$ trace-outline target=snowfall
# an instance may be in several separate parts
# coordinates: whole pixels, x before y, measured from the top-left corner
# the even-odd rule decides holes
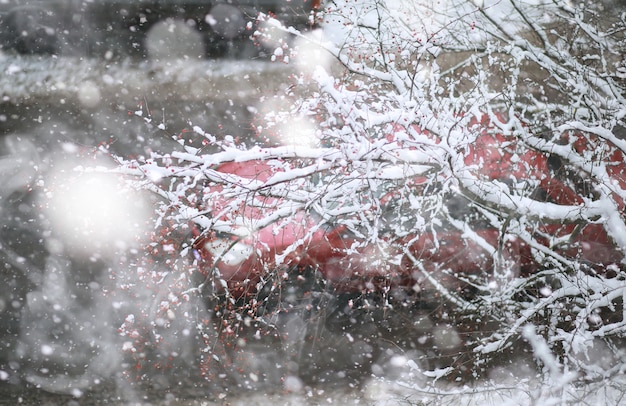
[[[285,62],[264,60],[194,60],[170,56],[184,51],[176,48],[143,61],[86,59],[79,57],[18,56],[9,52],[0,53],[0,127],[4,135],[0,138],[0,254],[9,270],[1,283],[10,287],[0,295],[0,324],[6,331],[19,332],[2,338],[10,352],[19,353],[21,359],[31,359],[31,366],[0,362],[0,397],[16,404],[135,404],[180,405],[358,404],[373,405],[431,404],[442,405],[621,404],[625,382],[596,382],[580,388],[571,384],[572,376],[558,369],[558,362],[532,330],[523,333],[544,365],[555,365],[549,384],[540,382],[523,357],[493,370],[487,379],[469,383],[448,382],[444,370],[423,370],[419,365],[419,353],[391,352],[385,364],[375,364],[358,385],[338,382],[309,386],[293,375],[271,387],[255,388],[256,375],[244,376],[251,388],[232,387],[205,394],[193,386],[176,392],[158,389],[150,394],[124,382],[124,355],[131,346],[117,335],[123,321],[116,318],[131,311],[130,301],[142,296],[134,291],[140,281],[133,279],[132,258],[147,242],[140,239],[154,222],[151,196],[130,192],[102,171],[88,171],[84,168],[114,168],[114,162],[101,154],[103,148],[118,155],[135,156],[171,148],[173,135],[187,128],[199,128],[212,134],[249,137],[256,112],[267,111],[266,99],[289,88],[294,69],[303,69],[315,63],[311,60]],[[439,345],[445,347],[458,338],[452,330],[439,332]],[[249,352],[250,363],[267,361],[267,354]],[[155,376],[155,388],[167,387],[171,378]],[[327,29],[330,37],[336,41],[342,30]],[[169,338],[184,346],[182,335]],[[123,285],[123,293],[106,291]],[[0,349],[1,357],[12,359],[5,349]],[[45,369],[58,368],[56,375]]]

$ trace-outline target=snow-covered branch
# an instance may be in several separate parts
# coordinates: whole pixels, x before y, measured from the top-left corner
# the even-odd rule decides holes
[[[271,23],[299,39],[295,43],[281,42],[276,54],[292,64],[314,47],[332,58],[332,63],[302,69],[289,90],[278,96],[283,110],[264,115],[257,130],[268,141],[221,139],[195,128],[204,148],[186,148],[137,160],[120,159],[118,171],[161,198],[160,218],[179,224],[195,223],[192,244],[200,254],[191,262],[199,268],[207,260],[223,288],[255,296],[265,284],[289,280],[294,269],[314,268],[336,292],[406,297],[405,307],[427,299],[450,310],[459,323],[480,319],[495,329],[466,343],[477,357],[476,366],[526,337],[541,364],[558,358],[560,365],[548,365],[547,373],[562,383],[574,377],[566,372],[569,365],[584,369],[579,357],[599,340],[610,341],[626,333],[623,306],[626,253],[626,145],[625,136],[626,88],[618,56],[626,44],[607,29],[584,18],[584,11],[561,1],[527,3],[515,0],[478,3],[458,0],[433,11],[411,2],[335,1],[325,9],[325,19],[341,21],[338,35],[308,35]],[[307,145],[286,143],[300,130]],[[590,364],[586,376],[599,376]]]

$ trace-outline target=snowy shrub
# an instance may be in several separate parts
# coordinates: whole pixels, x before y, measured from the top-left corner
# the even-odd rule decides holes
[[[202,318],[187,313],[203,340],[203,369],[210,378],[238,358],[248,358],[243,372],[227,373],[243,386],[252,388],[261,380],[306,379],[306,367],[318,372],[320,361],[309,358],[314,345],[342,377],[354,370],[378,371],[387,352],[381,342],[415,355],[412,365],[425,377],[460,379],[485,376],[532,350],[537,369],[530,368],[529,377],[542,370],[562,386],[574,380],[600,380],[622,372],[626,249],[626,181],[624,22],[587,5],[560,1],[448,1],[431,7],[418,1],[330,1],[322,14],[325,30],[304,35],[265,16],[267,26],[296,35],[297,42],[276,44],[275,59],[295,65],[292,87],[262,101],[256,139],[218,138],[194,126],[193,138],[179,139],[180,149],[131,160],[119,158],[119,171],[159,197],[157,235],[152,247],[162,251],[167,274],[182,284],[163,299],[164,315],[193,295],[209,308]],[[280,372],[273,369],[279,361],[250,355],[255,344],[265,338],[283,342],[286,359]],[[286,240],[279,250],[268,244],[268,234]],[[341,360],[342,345],[356,350],[353,358]]]

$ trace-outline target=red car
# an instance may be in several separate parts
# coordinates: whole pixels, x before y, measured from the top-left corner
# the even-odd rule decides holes
[[[558,255],[587,263],[594,271],[604,272],[620,265],[624,258],[624,250],[610,238],[602,223],[590,221],[585,224],[535,220],[533,228],[507,233],[490,223],[463,194],[441,196],[445,206],[445,218],[434,221],[428,232],[401,232],[403,218],[412,211],[405,187],[385,192],[381,198],[382,210],[378,244],[367,244],[345,225],[326,224],[314,215],[297,208],[291,213],[276,213],[285,210],[281,197],[271,193],[251,194],[244,198],[226,193],[214,200],[209,211],[217,220],[237,216],[241,225],[248,224],[255,232],[234,232],[198,231],[194,246],[201,262],[203,272],[215,277],[234,298],[255,294],[260,286],[276,276],[283,279],[298,278],[297,269],[313,267],[338,291],[383,291],[399,287],[419,292],[421,300],[429,300],[447,290],[459,292],[469,288],[472,278],[489,276],[495,270],[494,258],[507,263],[505,277],[530,274],[542,268],[535,257],[550,249]],[[507,185],[513,183],[532,184],[535,190],[525,189],[525,197],[534,201],[562,206],[579,206],[593,193],[584,180],[564,174],[560,161],[536,150],[516,145],[515,140],[499,133],[486,116],[478,124],[485,130],[466,150],[464,162],[471,175],[494,184]],[[284,170],[271,162],[260,160],[245,163],[230,162],[219,166],[215,171],[225,176],[234,175],[253,184],[267,181]],[[619,188],[626,189],[626,161],[623,153],[616,149],[611,152],[607,172]],[[414,196],[438,193],[432,181],[421,175],[405,181]],[[576,138],[573,147],[581,153],[587,148],[584,136],[569,135]],[[223,210],[239,198],[237,212]],[[624,203],[616,194],[613,198],[623,213]],[[211,188],[208,192],[221,193],[219,188]],[[276,220],[264,224],[268,216]]]

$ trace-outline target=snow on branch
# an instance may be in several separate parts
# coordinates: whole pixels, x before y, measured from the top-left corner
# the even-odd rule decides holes
[[[286,93],[262,100],[269,105],[279,99],[278,108],[259,117],[259,140],[219,139],[198,128],[193,130],[203,141],[203,148],[187,147],[134,160],[118,158],[118,172],[160,197],[160,221],[196,225],[193,244],[200,242],[213,258],[211,266],[223,288],[256,293],[262,284],[290,279],[293,268],[313,266],[335,290],[406,298],[405,308],[429,300],[452,320],[470,325],[479,319],[491,327],[465,342],[478,368],[525,339],[549,377],[562,386],[574,379],[568,368],[579,368],[587,378],[601,375],[597,366],[580,358],[600,342],[610,348],[626,331],[623,308],[626,255],[626,150],[624,117],[626,88],[616,55],[625,46],[608,29],[594,25],[566,1],[524,3],[516,0],[481,4],[458,0],[436,11],[413,2],[332,2],[323,14],[342,23],[335,38],[304,34],[271,21],[271,28],[284,31],[302,42],[279,42],[283,62],[294,64],[307,53],[331,55],[331,62],[301,68]],[[316,249],[324,252],[325,263],[309,261]],[[306,144],[288,143],[300,128]],[[245,264],[245,276],[235,265]]]

